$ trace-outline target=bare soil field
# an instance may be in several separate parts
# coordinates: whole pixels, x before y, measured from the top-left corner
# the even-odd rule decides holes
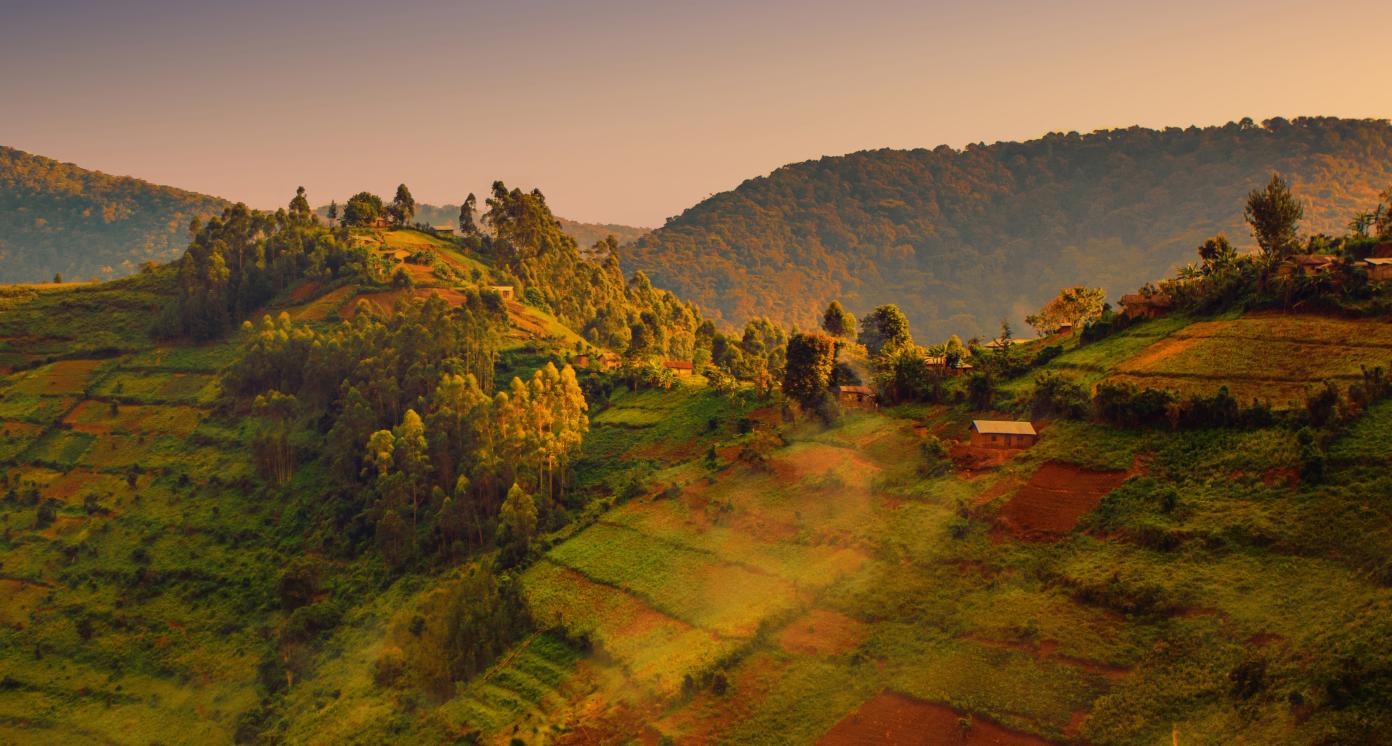
[[[820,609],[813,609],[787,626],[779,636],[779,644],[790,653],[817,656],[831,656],[844,654],[854,650],[865,638],[867,626],[857,620],[835,611]]]
[[[1097,507],[1103,496],[1121,484],[1127,476],[1125,471],[1093,471],[1062,463],[1050,462],[1043,465],[1002,509],[998,517],[999,526],[1021,539],[1046,540],[1058,537],[1071,531],[1084,514]]]
[[[983,719],[965,716],[946,706],[922,701],[893,691],[884,691],[865,703],[834,726],[817,742],[825,746],[868,746],[872,744],[894,744],[904,746],[943,746],[950,744],[1005,746],[1044,746],[1050,742],[1037,737],[1008,729]]]

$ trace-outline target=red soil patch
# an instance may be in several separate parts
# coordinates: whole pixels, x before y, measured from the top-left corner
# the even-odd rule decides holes
[[[466,296],[459,291],[448,288],[419,288],[414,290],[399,289],[359,295],[354,301],[340,310],[340,317],[351,320],[356,314],[360,303],[367,302],[385,315],[391,315],[406,298],[426,299],[433,295],[438,295],[453,307],[466,301]]]
[[[290,292],[289,297],[290,301],[294,303],[302,303],[306,302],[315,296],[323,286],[323,283],[317,280],[312,280],[302,283],[296,287]]]
[[[689,440],[684,440],[679,442],[657,441],[642,444],[629,449],[622,457],[627,460],[654,460],[669,463],[678,463],[696,457],[700,452],[699,443]]]
[[[1002,509],[998,517],[998,523],[1017,537],[1027,539],[1048,540],[1071,532],[1081,517],[1099,504],[1103,496],[1117,487],[1125,480],[1127,473],[1122,471],[1092,471],[1061,463],[1050,462],[1041,467]]]
[[[36,436],[43,432],[45,428],[38,424],[22,422],[0,422],[0,437],[7,438],[15,438],[29,436]]]
[[[1283,482],[1289,487],[1297,487],[1300,483],[1300,475],[1298,470],[1292,467],[1287,467],[1283,468],[1274,468],[1268,470],[1262,474],[1262,482],[1267,486],[1275,486]]]
[[[977,636],[973,634],[966,634],[964,638],[987,647],[1016,651],[1031,655],[1038,661],[1053,661],[1097,675],[1110,681],[1119,681],[1131,673],[1130,667],[1111,665],[1077,657],[1056,653],[1060,643],[1055,640],[1043,640],[1037,646],[1026,642],[997,640]]]
[[[1022,449],[1012,449],[981,447],[976,447],[964,442],[957,442],[950,447],[949,454],[959,472],[967,478],[983,472],[996,469],[1015,456],[1022,452]]]
[[[352,286],[342,286],[318,298],[308,305],[287,311],[294,321],[318,321],[326,319],[330,314],[338,310],[345,300],[356,292],[356,288]]]
[[[544,322],[539,319],[525,306],[517,301],[508,300],[506,306],[510,324],[516,329],[528,335],[535,337],[544,337],[547,333]]]
[[[891,691],[884,691],[841,720],[819,739],[818,743],[829,746],[883,744],[938,746],[946,744],[990,744],[994,746],[1046,746],[1049,742],[1039,737],[1008,729],[985,719],[973,717],[968,728],[962,728],[963,716],[949,707],[920,700]]]
[[[572,729],[557,736],[556,744],[583,746],[595,746],[622,743],[637,743],[646,746],[655,746],[661,742],[661,734],[653,726],[648,714],[640,711],[631,705],[623,702],[610,706],[606,702],[596,699],[578,713],[579,721]]]
[[[779,644],[790,653],[814,656],[831,656],[847,653],[858,647],[866,635],[865,625],[861,622],[838,612],[820,609],[814,609],[789,625],[779,636]]]
[[[15,390],[35,394],[62,394],[81,393],[85,388],[93,372],[107,361],[100,360],[66,360],[54,363],[46,369],[35,371],[30,378],[16,385]]]
[[[1142,371],[1159,362],[1182,352],[1203,339],[1212,335],[1208,333],[1194,335],[1176,336],[1163,339],[1142,350],[1139,354],[1123,362],[1117,369],[1124,371]]]
[[[1250,637],[1247,644],[1258,647],[1262,647],[1283,644],[1287,638],[1279,634],[1268,632],[1262,632]]]

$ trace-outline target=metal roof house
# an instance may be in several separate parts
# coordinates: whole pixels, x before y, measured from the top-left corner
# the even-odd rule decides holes
[[[1024,448],[1034,445],[1038,439],[1038,435],[1031,422],[1019,421],[976,420],[972,421],[970,441],[973,446],[999,448]]]

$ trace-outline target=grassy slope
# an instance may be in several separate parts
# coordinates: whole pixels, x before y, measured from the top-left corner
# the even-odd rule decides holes
[[[1380,649],[1392,593],[1376,579],[1392,540],[1383,432],[1392,408],[1382,403],[1332,446],[1333,476],[1320,486],[1293,483],[1296,447],[1290,431],[1125,432],[1087,423],[1054,423],[1038,446],[991,473],[924,478],[915,471],[916,424],[957,433],[968,411],[916,407],[849,416],[835,429],[795,426],[765,471],[732,460],[741,436],[717,428],[718,461],[705,460],[706,422],[669,417],[700,394],[651,392],[623,398],[599,418],[587,449],[595,458],[621,464],[658,454],[657,489],[616,506],[571,539],[552,548],[527,575],[527,589],[540,618],[589,634],[598,649],[580,696],[564,704],[540,701],[521,721],[528,740],[630,736],[645,722],[652,737],[740,742],[811,742],[880,690],[897,690],[1048,740],[1118,743],[1194,742],[1309,743],[1334,733],[1358,741],[1389,727],[1389,713],[1368,692],[1340,701],[1340,676],[1375,682],[1388,663]],[[1290,333],[1335,344],[1383,345],[1381,324],[1295,317],[1283,319],[1160,320],[1063,355],[1052,366],[1092,383],[1136,363],[1154,345],[1185,335],[1279,346]],[[1019,541],[999,528],[999,517],[1037,471],[1058,466],[1127,470],[1125,481],[1080,519],[1078,530],[1044,541]],[[1347,372],[1341,349],[1317,362],[1274,354],[1254,378],[1264,387],[1288,368],[1312,379]],[[1239,346],[1179,359],[1216,388]],[[1265,668],[1258,692],[1235,695],[1232,673],[1244,666]],[[708,685],[683,693],[682,680],[716,673],[730,686],[722,697]],[[511,724],[496,731],[500,744],[511,738]]]
[[[1053,423],[1040,445],[991,473],[924,478],[915,470],[919,426],[957,435],[970,412],[932,406],[848,415],[838,427],[782,426],[787,441],[763,468],[740,462],[742,420],[778,424],[778,413],[750,401],[729,402],[694,379],[669,392],[618,393],[613,406],[597,415],[577,474],[582,487],[603,493],[580,523],[554,536],[523,582],[539,622],[588,636],[596,650],[586,657],[555,634],[539,634],[443,704],[372,684],[371,669],[390,633],[435,581],[410,578],[365,596],[378,571],[372,562],[336,567],[336,595],[357,600],[282,707],[290,742],[442,741],[478,729],[497,742],[649,735],[738,742],[810,742],[882,689],[901,691],[1041,738],[1154,744],[1176,729],[1184,742],[1311,742],[1328,733],[1369,734],[1390,724],[1379,703],[1355,697],[1334,705],[1338,683],[1386,671],[1389,591],[1376,581],[1392,543],[1385,436],[1392,406],[1380,404],[1331,447],[1332,477],[1319,487],[1289,482],[1295,448],[1290,432],[1132,433],[1084,423]],[[101,286],[0,291],[0,365],[13,369],[0,382],[0,456],[11,493],[0,501],[0,742],[226,742],[260,696],[256,670],[282,616],[274,607],[274,578],[300,547],[294,513],[233,482],[245,471],[246,426],[209,409],[215,372],[229,361],[231,346],[155,348],[142,333],[168,279],[155,274]],[[1069,533],[1047,542],[1019,542],[997,528],[998,517],[1045,464],[1135,470]],[[1101,343],[1071,349],[1051,366],[1091,382],[1144,362],[1151,347],[1197,331],[1185,318],[1146,323]],[[1343,347],[1380,350],[1382,328],[1306,318],[1199,327],[1204,340],[1233,339],[1257,346],[1292,332]],[[1246,661],[1265,664],[1263,686],[1248,699],[1235,698],[1230,674]],[[1184,371],[1228,358],[1194,345],[1164,359]],[[1333,353],[1309,375],[1346,372],[1344,356]],[[315,303],[317,290],[282,303],[292,311]],[[311,472],[299,474],[296,493],[315,495]],[[39,515],[46,500],[55,501],[51,524]]]
[[[146,333],[173,285],[169,268],[110,283],[0,287],[0,552],[0,743],[72,743],[231,742],[240,716],[258,705],[264,689],[257,672],[283,619],[273,594],[281,569],[302,551],[300,508],[267,501],[250,480],[249,423],[214,412],[219,372],[235,358],[236,338],[208,346],[155,346]],[[361,733],[366,726],[399,733],[398,700],[373,686],[369,672],[391,619],[432,587],[430,582],[401,582],[356,603],[382,577],[375,560],[334,566],[331,597],[347,603],[343,628],[316,659],[312,679],[290,688],[286,711],[301,715],[286,731],[295,741]],[[332,289],[311,283],[290,291],[269,309],[299,316],[318,305],[311,318],[330,324],[358,295],[376,292],[350,285]],[[577,337],[544,311],[513,303],[514,348],[572,347]],[[491,267],[445,242],[412,230],[380,235],[382,250],[430,250],[463,273],[476,269],[487,282]],[[537,655],[550,654],[564,670],[569,647],[544,638],[532,642]],[[301,470],[292,492],[310,499],[321,491],[313,470]],[[419,281],[421,293],[470,286],[474,280],[460,278]]]

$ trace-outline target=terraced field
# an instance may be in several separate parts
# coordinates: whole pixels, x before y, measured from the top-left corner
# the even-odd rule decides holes
[[[1280,408],[1302,403],[1309,388],[1330,379],[1343,385],[1360,378],[1363,367],[1392,370],[1392,323],[1309,316],[1259,314],[1234,319],[1193,323],[1142,349],[1119,365],[1109,379],[1131,381],[1139,385],[1173,389],[1181,393],[1211,393],[1224,385],[1243,402],[1261,398]]]

